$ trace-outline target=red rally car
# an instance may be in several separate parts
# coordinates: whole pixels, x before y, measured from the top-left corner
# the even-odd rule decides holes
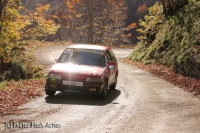
[[[99,94],[103,97],[106,97],[108,90],[108,86],[113,91],[116,87],[118,75],[118,65],[117,60],[114,53],[111,48],[107,46],[89,45],[79,44],[75,44],[77,45],[72,45],[67,47],[60,56],[59,58],[50,70],[46,79],[45,90],[46,94],[50,96],[55,96],[56,91],[67,92],[89,93],[90,94]]]

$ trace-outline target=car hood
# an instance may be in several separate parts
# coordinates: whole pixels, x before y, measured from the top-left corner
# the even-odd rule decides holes
[[[50,72],[57,73],[61,75],[62,79],[77,80],[75,79],[85,80],[89,76],[102,76],[103,72],[104,74],[105,68],[105,67],[90,66],[86,65],[81,65],[69,63],[55,63],[50,70]]]

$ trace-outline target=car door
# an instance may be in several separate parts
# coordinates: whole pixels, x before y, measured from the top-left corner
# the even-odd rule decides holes
[[[110,51],[108,51],[110,50],[106,51],[106,59],[107,63],[108,75],[108,79],[109,79],[108,83],[109,85],[113,83],[115,79],[116,67],[117,69],[116,64],[117,66],[116,61],[116,59],[112,57]]]
[[[115,77],[119,76],[118,75],[118,65],[116,57],[112,49],[110,49],[109,52],[111,56],[112,60],[113,70],[114,68],[113,75],[113,82],[115,82]]]
[[[114,78],[119,75],[117,75],[118,73],[118,65],[116,57],[112,49],[110,49],[109,52],[111,56],[112,60],[112,63],[114,67],[114,74],[113,77],[114,75],[113,79]]]

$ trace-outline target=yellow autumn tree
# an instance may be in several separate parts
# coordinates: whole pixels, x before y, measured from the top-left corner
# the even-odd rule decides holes
[[[34,12],[30,12],[26,10],[27,11],[27,15],[22,15],[18,12],[25,9],[21,5],[21,4],[20,0],[0,0],[0,6],[3,8],[0,8],[0,64],[10,62],[11,59],[10,56],[11,49],[18,43],[16,42],[24,38],[35,39],[39,39],[43,36],[43,39],[50,34],[55,34],[57,30],[60,27],[51,19],[45,19],[45,12],[49,10],[49,5],[38,5]]]
[[[1,63],[6,63],[10,61],[10,54],[11,50],[20,38],[21,38],[20,33],[21,29],[24,28],[26,23],[25,22],[21,22],[19,21],[22,17],[19,13],[20,8],[21,10],[20,1],[21,0],[1,0],[0,3],[2,8],[1,9],[0,14],[1,12],[0,23],[1,21],[0,28],[0,55]]]
[[[151,31],[152,27],[153,26],[157,25],[163,22],[164,21],[163,14],[163,10],[161,4],[158,2],[156,2],[153,6],[148,9],[149,10],[149,14],[147,15],[145,15],[144,20],[140,19],[139,22],[139,26],[140,26],[137,30],[137,32],[141,35],[136,38],[139,40],[145,40],[146,38],[146,34]],[[153,34],[152,32],[151,34]]]
[[[44,5],[37,5],[37,6],[34,12],[32,12],[26,11],[28,15],[25,15],[24,17],[26,21],[28,21],[29,24],[22,30],[22,38],[34,39],[38,39],[41,40],[41,39],[45,40],[46,37],[51,34],[55,34],[59,27],[52,18],[48,18],[45,13],[46,12],[47,12],[50,7],[49,3]]]

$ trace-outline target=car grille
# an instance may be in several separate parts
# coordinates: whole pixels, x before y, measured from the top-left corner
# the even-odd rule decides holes
[[[81,82],[85,82],[87,80],[83,79],[79,79],[67,78],[62,78],[62,80],[73,81]]]

